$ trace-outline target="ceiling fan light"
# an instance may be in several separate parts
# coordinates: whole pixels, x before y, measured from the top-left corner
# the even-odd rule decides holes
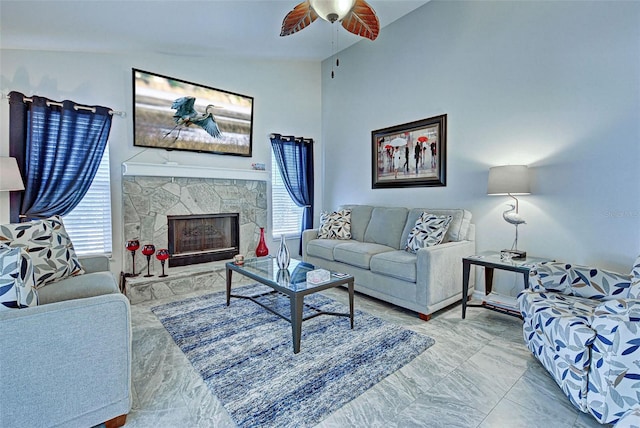
[[[310,0],[310,5],[318,15],[320,17],[325,20],[330,22],[341,21],[354,7],[356,0]]]

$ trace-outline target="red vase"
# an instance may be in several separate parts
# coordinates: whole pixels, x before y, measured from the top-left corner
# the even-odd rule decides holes
[[[260,237],[258,245],[255,251],[256,256],[259,257],[267,256],[269,252],[266,244],[264,232],[264,228],[260,226]]]

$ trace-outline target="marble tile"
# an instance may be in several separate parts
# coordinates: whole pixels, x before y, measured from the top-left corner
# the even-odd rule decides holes
[[[579,414],[572,428],[590,428],[609,427],[613,426],[610,424],[601,425],[591,414],[583,413],[579,413]]]
[[[494,379],[499,379],[501,383],[511,388],[531,365],[537,363],[533,357],[524,346],[511,343],[500,338],[496,338],[490,342],[467,360],[470,366],[477,368],[479,371]]]
[[[471,360],[467,360],[467,362],[452,372],[428,391],[425,394],[429,394],[436,392],[450,396],[462,401],[468,406],[478,409],[489,409],[494,407],[506,394],[513,384],[508,378],[498,375],[492,370],[488,372],[484,370],[477,364]]]
[[[196,427],[199,425],[189,412],[185,405],[184,407],[159,410],[132,410],[127,417],[125,428],[149,428],[153,427],[157,428],[182,427]],[[212,428],[216,425],[202,425]]]
[[[476,427],[479,425],[486,415],[482,410],[473,407],[463,399],[457,396],[433,391],[423,396],[411,404],[400,414],[395,422],[395,426],[404,428],[423,427],[435,428]]]
[[[516,403],[523,407],[540,413],[546,415],[554,420],[558,424],[567,424],[572,425],[581,412],[573,406],[556,383],[540,364],[535,364],[526,370],[523,375],[515,384],[508,393],[505,398],[512,402]]]
[[[500,428],[504,427],[515,428],[534,428],[541,427],[568,428],[572,428],[572,421],[560,421],[552,415],[546,414],[540,409],[538,410],[524,407],[507,399],[500,401],[479,426],[479,428]]]
[[[441,381],[462,364],[465,358],[452,356],[448,347],[441,342],[437,342],[411,362],[400,369],[395,373],[392,381],[401,381],[405,383],[412,382],[421,393],[427,393],[430,389]]]

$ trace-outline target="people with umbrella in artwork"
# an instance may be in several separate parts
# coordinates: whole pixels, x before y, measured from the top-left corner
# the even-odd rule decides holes
[[[416,142],[414,149],[415,168],[415,172],[418,176],[421,157],[421,147],[419,142]]]
[[[409,147],[407,144],[405,147],[405,155],[404,153],[405,160],[404,164],[403,169],[405,172],[406,175],[409,171]]]
[[[402,152],[401,148],[407,145],[407,140],[403,138],[397,137],[388,142],[389,146],[393,147],[393,164],[394,176],[397,180],[398,171],[402,166]]]
[[[415,150],[416,164],[416,174],[420,173],[419,172],[419,166],[424,167],[424,159],[426,155],[426,145],[429,138],[423,135],[417,138],[416,146]],[[418,166],[418,161],[420,163]]]
[[[434,169],[436,168],[436,164],[437,158],[436,159],[437,149],[437,145],[435,141],[432,141],[430,144],[431,156],[431,168]]]

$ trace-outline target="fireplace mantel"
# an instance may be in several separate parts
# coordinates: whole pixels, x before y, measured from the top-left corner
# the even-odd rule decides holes
[[[123,176],[139,176],[174,177],[203,178],[231,179],[244,180],[270,181],[270,172],[262,170],[220,168],[189,165],[185,165],[169,163],[159,164],[132,162],[126,162],[122,164],[122,172]]]

